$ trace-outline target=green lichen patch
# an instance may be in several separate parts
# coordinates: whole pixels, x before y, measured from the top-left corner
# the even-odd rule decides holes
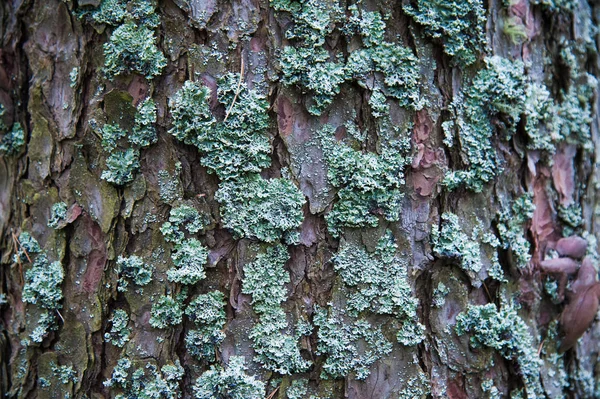
[[[118,256],[117,265],[117,270],[120,276],[118,283],[118,291],[126,291],[128,285],[128,281],[126,278],[133,281],[137,286],[144,286],[150,283],[152,279],[152,275],[154,268],[151,264],[146,263],[140,256],[133,255],[129,257]]]
[[[333,259],[335,269],[339,274],[347,288],[348,296],[346,305],[350,316],[355,317],[360,313],[368,310],[378,314],[392,315],[403,323],[397,336],[399,342],[407,346],[419,344],[423,339],[424,326],[419,323],[417,315],[418,300],[412,295],[412,291],[407,279],[406,266],[396,255],[397,246],[390,230],[386,232],[380,240],[374,253],[369,253],[362,248],[343,241],[339,251]]]
[[[225,335],[223,331],[226,321],[226,317],[224,308],[225,302],[225,297],[220,291],[213,291],[206,294],[199,295],[185,308],[185,313],[191,321],[195,324],[196,328],[190,330],[187,334],[185,340],[187,350],[191,355],[200,360],[205,359],[211,361],[215,360],[216,356],[216,351],[221,342],[225,339]]]
[[[84,15],[89,15],[94,22],[102,24],[114,25],[118,25],[127,20],[133,20],[142,25],[153,27],[157,27],[160,22],[158,14],[155,13],[156,4],[156,0],[102,0],[98,8],[92,11],[84,12]]]
[[[515,263],[520,268],[526,268],[531,258],[530,251],[530,244],[525,235],[524,228],[525,224],[533,217],[535,206],[532,201],[532,194],[525,194],[514,201],[510,209],[504,211],[499,214],[499,220],[497,227],[503,249],[510,249]]]
[[[515,360],[519,367],[519,373],[523,379],[527,396],[532,398],[545,396],[540,382],[539,369],[541,362],[527,325],[517,313],[517,307],[511,302],[505,303],[499,309],[493,304],[469,306],[466,312],[460,313],[456,318],[456,332],[460,335],[471,334],[470,343],[473,348],[488,347],[498,351],[506,360]]]
[[[152,306],[151,317],[149,321],[150,325],[155,328],[162,329],[172,326],[178,325],[182,323],[183,312],[182,303],[183,298],[181,296],[163,295],[158,298]]]
[[[156,38],[153,30],[143,25],[139,25],[132,21],[128,21],[115,29],[108,42],[103,45],[105,60],[104,72],[108,77],[113,78],[118,75],[136,72],[144,76],[149,79],[151,79],[161,74],[163,69],[167,65],[167,61],[162,52],[156,47]]]
[[[147,147],[157,142],[158,138],[156,132],[155,125],[157,118],[156,104],[152,98],[148,98],[139,103],[135,117],[134,127],[131,133],[128,137],[130,143],[142,147]]]
[[[64,271],[60,261],[50,262],[45,254],[41,254],[36,257],[31,268],[25,272],[25,283],[22,298],[24,302],[35,304],[42,308],[50,310],[60,309],[62,306],[60,303],[63,297],[61,285],[64,278]]]
[[[175,244],[171,253],[171,258],[175,267],[167,271],[167,276],[170,281],[185,284],[194,284],[205,278],[204,266],[208,258],[208,251],[197,238],[185,238],[186,231],[190,234],[195,234],[204,229],[206,221],[194,207],[186,204],[182,204],[171,209],[169,220],[162,225],[160,229],[166,241]]]
[[[248,89],[245,83],[240,83],[240,74],[228,74],[218,80],[217,100],[226,108],[226,118],[219,122],[213,117],[208,104],[209,90],[198,83],[188,81],[169,101],[174,125],[170,132],[178,139],[188,144],[196,145],[201,154],[201,163],[222,180],[238,179],[249,173],[257,173],[270,165],[271,143],[266,133],[269,126],[268,104],[265,98],[255,90]]]
[[[432,225],[431,237],[434,253],[438,256],[458,260],[462,269],[471,274],[477,274],[481,269],[480,246],[477,234],[470,238],[462,229],[459,222],[458,216],[452,213],[447,212],[442,215],[441,229],[438,225]]]
[[[255,238],[267,242],[275,242],[283,238],[290,242],[296,241],[297,230],[302,222],[303,216],[302,208],[305,202],[305,198],[295,185],[289,180],[282,178],[266,180],[257,175],[253,175],[244,180],[227,182],[223,183],[215,195],[215,199],[221,204],[220,211],[223,225],[231,230],[239,237]]]
[[[61,262],[58,261],[50,262],[46,253],[42,250],[37,241],[28,232],[24,232],[19,235],[19,252],[14,256],[18,257],[20,262],[29,261],[33,258],[33,264],[25,271],[25,280],[23,288],[22,297],[23,302],[33,304],[38,308],[38,318],[35,322],[35,327],[31,329],[30,338],[34,343],[41,343],[47,335],[49,331],[57,329],[56,319],[56,315],[62,307],[63,294],[61,285],[64,279],[64,271]]]
[[[242,293],[252,295],[252,303],[254,311],[259,315],[259,320],[250,333],[250,337],[254,342],[255,360],[261,363],[265,368],[285,375],[304,371],[310,366],[310,362],[302,358],[298,345],[298,336],[290,335],[286,314],[280,304],[287,299],[287,291],[283,285],[290,282],[289,274],[284,270],[284,265],[289,258],[287,248],[281,244],[277,244],[258,254],[253,262],[244,266],[244,277],[242,281]]]
[[[219,366],[211,366],[210,370],[206,371],[197,379],[193,389],[195,399],[264,399],[265,395],[265,387],[264,383],[252,376],[246,375],[246,368],[244,364],[244,358],[239,356],[231,356],[226,369]]]
[[[129,148],[124,151],[116,151],[109,156],[106,161],[106,170],[101,173],[101,178],[111,183],[118,185],[124,185],[134,180],[134,173],[140,168],[139,155],[140,157],[139,151],[133,148]]]
[[[114,397],[121,398],[130,398],[149,399],[153,398],[176,399],[181,398],[180,383],[184,374],[184,370],[177,359],[174,363],[166,364],[159,369],[154,363],[147,363],[145,367],[136,368],[130,359],[126,357],[122,357],[117,363],[112,373],[111,378],[104,382],[104,385],[112,391],[120,392]]]
[[[403,9],[409,15],[423,28],[425,34],[435,40],[441,40],[445,53],[452,57],[454,64],[462,66],[467,66],[474,63],[487,45],[485,32],[486,14],[482,0],[476,0],[454,1],[450,0],[418,0],[410,4],[404,5]]]
[[[51,214],[47,224],[49,228],[57,229],[65,219],[67,215],[67,204],[63,202],[59,202],[54,204],[51,208]]]
[[[452,146],[455,133],[459,136],[462,160],[467,166],[466,170],[453,171],[446,175],[444,182],[451,190],[463,185],[476,192],[481,192],[485,184],[493,179],[501,168],[492,140],[497,132],[504,139],[508,139],[515,133],[516,127],[525,108],[525,86],[524,65],[519,61],[510,61],[498,56],[485,58],[486,68],[478,72],[472,83],[463,96],[456,96],[450,108],[454,114],[454,119],[443,123],[444,131],[446,135],[445,144]]]
[[[20,123],[16,122],[12,126],[11,130],[5,133],[0,140],[0,155],[12,156],[16,155],[21,151],[25,144],[25,133]]]
[[[392,344],[385,338],[380,329],[374,327],[367,321],[363,319],[352,322],[347,322],[342,319],[339,311],[332,307],[328,310],[324,308],[316,307],[314,317],[314,323],[318,328],[318,341],[317,354],[327,355],[320,378],[344,378],[351,374],[358,380],[362,380],[368,377],[370,373],[370,366],[383,356],[389,354],[392,349]]]
[[[131,330],[128,326],[129,320],[129,316],[125,310],[119,309],[115,309],[108,321],[111,325],[111,329],[104,334],[104,340],[118,347],[122,347],[130,340]]]
[[[399,221],[403,195],[404,179],[404,169],[409,161],[407,150],[408,143],[404,140],[392,141],[382,144],[381,154],[357,151],[345,143],[335,141],[333,127],[326,125],[319,133],[320,138],[328,168],[327,176],[331,184],[339,189],[337,194],[338,200],[326,217],[329,231],[335,236],[339,236],[343,227],[359,228],[368,226],[373,227],[378,226],[380,217],[390,221]]]

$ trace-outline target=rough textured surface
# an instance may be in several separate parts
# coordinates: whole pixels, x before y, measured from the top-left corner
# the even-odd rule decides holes
[[[212,398],[225,399],[500,398],[600,398],[600,324],[596,321],[599,299],[597,236],[600,231],[600,155],[597,90],[600,9],[597,2],[565,0],[402,0],[17,0],[0,2],[0,396],[11,398]]]

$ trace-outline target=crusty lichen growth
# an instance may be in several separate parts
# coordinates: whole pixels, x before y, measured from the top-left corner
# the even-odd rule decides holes
[[[485,183],[491,181],[498,174],[501,167],[492,139],[496,134],[500,134],[502,139],[508,139],[514,134],[521,115],[525,108],[525,79],[523,62],[511,61],[498,56],[485,58],[486,68],[479,71],[472,83],[464,94],[464,98],[457,94],[450,108],[454,115],[453,119],[442,123],[446,137],[445,142],[449,147],[453,145],[454,134],[458,134],[462,160],[468,169],[449,172],[443,181],[451,190],[463,185],[476,192],[482,192]]]
[[[297,241],[298,229],[303,219],[302,208],[305,202],[304,196],[291,181],[284,178],[277,178],[266,180],[257,175],[252,175],[245,180],[224,182],[215,195],[215,199],[221,204],[220,211],[223,225],[232,230],[237,237],[255,238],[270,243],[277,242],[283,238],[290,243]]]
[[[108,321],[111,325],[111,329],[104,334],[104,340],[118,347],[122,347],[128,342],[130,338],[131,330],[128,326],[129,320],[129,316],[125,310],[121,309],[115,309],[112,314]]]
[[[289,275],[284,269],[284,265],[289,258],[287,248],[279,243],[267,248],[265,252],[259,253],[254,261],[244,267],[244,277],[242,281],[242,293],[252,295],[252,303],[254,311],[259,315],[259,320],[251,330],[250,335],[254,342],[255,360],[263,365],[266,369],[286,375],[304,371],[310,366],[310,362],[302,358],[298,345],[298,336],[290,333],[290,329],[285,312],[281,305],[287,299],[287,291],[284,284],[291,282]]]
[[[329,231],[335,236],[339,236],[343,227],[357,228],[370,226],[374,227],[378,225],[381,217],[389,221],[399,221],[403,195],[404,179],[404,169],[409,162],[408,149],[408,142],[404,140],[391,140],[381,145],[381,154],[357,151],[345,143],[336,141],[333,127],[325,124],[319,135],[328,169],[327,175],[330,182],[333,186],[339,189],[337,193],[338,200],[326,217]]]
[[[90,126],[94,129],[98,131],[101,137],[101,145],[105,152],[109,154],[106,160],[106,169],[101,173],[101,178],[119,186],[129,183],[134,180],[135,174],[140,169],[140,149],[156,143],[157,137],[154,125],[156,122],[156,105],[151,98],[147,98],[138,105],[132,132],[130,133],[117,124],[106,124],[100,129],[97,128],[95,119],[90,121]],[[127,140],[123,140],[126,136]]]
[[[544,397],[539,374],[539,368],[541,364],[533,338],[529,331],[528,326],[517,313],[518,307],[511,301],[504,301],[499,310],[494,303],[483,305],[470,305],[465,312],[459,314],[456,318],[456,332],[460,335],[471,333],[470,343],[473,348],[487,347],[497,350],[505,359],[516,361],[519,367],[519,372],[523,379],[528,398]]]
[[[230,356],[226,369],[219,366],[213,366],[199,377],[193,387],[194,395],[194,399],[264,399],[265,395],[265,387],[264,383],[252,376],[247,375],[243,357],[237,356]]]
[[[56,202],[51,208],[51,212],[50,217],[47,224],[49,228],[58,229],[61,223],[65,220],[67,213],[67,204],[64,202]]]
[[[467,66],[474,63],[487,45],[485,30],[486,20],[486,12],[482,0],[465,0],[461,1],[445,0],[417,0],[415,4],[405,4],[403,10],[422,26],[425,34],[435,40],[441,40],[445,53],[452,57],[453,64],[461,66]]]
[[[181,398],[180,382],[184,375],[184,370],[178,359],[173,363],[167,363],[159,369],[154,363],[148,363],[143,367],[136,367],[130,359],[126,357],[122,357],[118,361],[112,373],[111,378],[104,382],[104,385],[114,391],[120,392],[114,397],[119,398],[146,398],[177,399]]]
[[[417,315],[418,300],[412,295],[412,291],[407,279],[406,264],[396,256],[397,246],[389,229],[381,238],[374,253],[369,253],[360,247],[343,242],[339,251],[333,260],[335,269],[340,275],[347,288],[348,295],[347,302],[348,315],[355,317],[360,313],[368,310],[378,314],[393,315],[403,324],[397,335],[398,342],[408,346],[420,343],[423,339],[424,326],[419,323]]]
[[[311,0],[305,2],[272,0],[271,4],[275,10],[288,12],[295,23],[286,31],[286,37],[292,41],[294,45],[284,47],[279,60],[282,72],[282,83],[286,85],[294,85],[310,95],[311,102],[308,107],[308,112],[314,115],[320,115],[333,101],[339,93],[344,82],[354,80],[364,87],[372,90],[372,106],[374,114],[383,115],[387,112],[385,95],[396,98],[401,106],[419,110],[425,103],[421,97],[418,83],[420,77],[418,61],[410,49],[402,45],[384,40],[386,25],[380,13],[363,11],[356,5],[349,6],[350,18],[344,18],[342,10],[337,3],[327,3]],[[351,42],[355,34],[360,37],[364,45],[361,49],[351,52],[346,63],[341,53],[332,57],[324,45],[326,37],[332,33],[337,22],[346,22],[341,28]]]
[[[392,345],[382,333],[381,329],[373,327],[368,321],[361,319],[351,322],[343,320],[341,311],[331,306],[329,310],[316,306],[314,316],[314,323],[318,328],[318,341],[317,354],[327,355],[321,376],[323,378],[344,378],[351,374],[358,380],[362,380],[368,377],[370,373],[370,366],[383,356],[389,354],[392,349]]]
[[[216,350],[225,337],[223,330],[226,322],[226,317],[224,308],[225,304],[225,297],[220,291],[212,291],[206,294],[202,294],[193,299],[185,309],[185,313],[194,324],[196,328],[189,330],[185,338],[186,348],[191,355],[200,360],[205,359],[209,361],[215,360],[216,355]]]
[[[532,201],[532,194],[525,194],[514,201],[509,210],[504,211],[499,214],[499,220],[497,227],[503,249],[510,249],[516,266],[520,268],[526,268],[531,258],[530,251],[530,244],[525,235],[524,228],[525,224],[531,219],[535,210],[535,206]]]
[[[5,133],[0,140],[0,155],[13,156],[18,154],[22,149],[25,144],[25,133],[20,123],[16,122],[12,126],[11,130]]]
[[[27,261],[34,257],[32,266],[25,273],[25,280],[23,288],[22,297],[23,302],[36,305],[40,310],[40,316],[37,321],[37,325],[32,331],[29,338],[36,343],[41,343],[50,330],[57,329],[56,316],[58,312],[62,307],[63,292],[61,286],[64,279],[64,271],[61,262],[58,261],[50,262],[46,254],[42,249],[36,239],[32,237],[29,233],[24,232],[19,235],[19,251],[15,256],[15,260],[21,262]]]
[[[160,296],[154,303],[152,307],[151,316],[149,322],[152,327],[160,329],[164,329],[170,326],[175,326],[182,323],[183,311],[183,300],[185,295],[183,294],[177,296],[167,295]]]
[[[218,80],[217,99],[227,110],[227,118],[219,122],[213,117],[208,104],[209,90],[201,84],[189,81],[171,98],[169,103],[173,117],[174,126],[169,132],[185,143],[195,145],[201,153],[201,163],[222,180],[238,179],[249,173],[257,173],[270,165],[271,144],[266,132],[269,126],[268,103],[264,97],[255,90],[249,90],[243,82],[238,91],[239,74],[229,74]]]
[[[145,286],[151,282],[154,266],[145,262],[141,257],[134,255],[129,257],[119,256],[117,263],[117,272],[119,273],[120,277],[118,281],[118,291],[123,292],[127,290],[129,284],[128,280],[132,280],[137,286]]]
[[[185,238],[185,230],[190,234],[195,234],[204,229],[206,221],[194,207],[186,204],[182,204],[171,209],[170,214],[169,221],[165,222],[160,229],[166,241],[174,244],[171,254],[171,258],[175,267],[168,270],[167,275],[169,281],[185,284],[194,284],[205,278],[204,266],[208,258],[208,251],[196,237]]]
[[[88,12],[79,12],[83,16],[88,16],[90,20],[98,23],[118,26],[112,33],[108,42],[104,44],[105,67],[104,72],[111,79],[118,75],[133,72],[139,73],[150,79],[161,74],[162,70],[167,65],[167,60],[156,45],[156,39],[154,30],[160,23],[159,15],[155,13],[156,1],[150,0],[136,0],[132,1],[118,0],[103,0],[98,9]]]
[[[458,260],[462,269],[469,274],[475,274],[479,272],[482,266],[481,261],[480,248],[477,231],[471,238],[465,233],[460,225],[458,216],[449,212],[445,212],[441,217],[442,220],[441,227],[434,224],[431,231],[431,238],[434,253],[438,256]]]

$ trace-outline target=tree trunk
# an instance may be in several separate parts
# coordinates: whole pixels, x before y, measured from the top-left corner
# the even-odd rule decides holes
[[[1,394],[11,398],[485,398],[600,397],[598,300],[596,235],[598,231],[598,109],[597,96],[599,4],[590,0],[451,1],[447,0],[361,1],[309,0],[10,0],[0,3],[0,155],[0,216],[2,279]]]

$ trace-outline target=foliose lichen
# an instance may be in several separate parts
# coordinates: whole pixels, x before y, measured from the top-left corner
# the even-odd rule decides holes
[[[316,306],[313,320],[318,329],[318,341],[317,354],[327,355],[323,368],[321,378],[343,378],[352,373],[356,379],[362,380],[368,377],[370,373],[370,366],[381,357],[390,353],[393,345],[385,338],[380,329],[374,327],[367,321],[362,319],[351,322],[344,321],[339,310],[329,306],[329,310]]]
[[[0,155],[13,156],[18,154],[22,149],[25,144],[25,133],[20,123],[19,122],[15,122],[12,127],[11,130],[5,133],[0,140]]]
[[[111,325],[111,329],[104,334],[104,340],[118,347],[122,347],[128,342],[130,338],[131,330],[128,326],[129,320],[129,316],[125,310],[121,309],[115,309],[112,314],[108,321]]]
[[[67,204],[64,202],[58,202],[53,204],[51,208],[51,214],[47,224],[49,228],[57,229],[60,225],[65,219],[67,214]]]
[[[214,197],[221,205],[220,211],[223,225],[232,230],[237,237],[256,238],[262,241],[273,243],[284,238],[288,242],[294,242],[297,238],[297,230],[302,222],[303,216],[302,208],[305,202],[304,196],[291,181],[284,178],[263,179],[258,175],[251,175],[246,179],[239,181],[229,181],[222,184]]]
[[[152,307],[149,323],[153,328],[163,329],[171,326],[175,326],[182,323],[183,311],[183,295],[174,296],[172,295],[162,295],[154,303]]]
[[[173,399],[177,399],[181,398],[180,382],[184,374],[184,370],[178,359],[173,363],[167,363],[159,369],[154,363],[147,363],[145,367],[141,368],[136,368],[131,360],[127,357],[122,357],[118,361],[112,373],[111,378],[104,382],[105,386],[119,392],[115,397],[121,399],[131,398],[148,399],[156,398]]]
[[[449,212],[445,212],[441,217],[442,222],[440,226],[433,224],[431,232],[431,241],[433,245],[433,251],[438,256],[458,260],[462,269],[469,274],[475,274],[479,272],[482,266],[481,261],[480,248],[478,236],[478,232],[474,232],[473,237],[470,237],[465,233],[460,225],[458,216]]]
[[[259,315],[259,320],[252,329],[249,336],[254,341],[255,361],[259,362],[267,369],[284,375],[304,371],[310,366],[310,362],[302,358],[298,345],[299,335],[289,333],[290,328],[285,312],[281,305],[287,298],[287,291],[284,285],[290,282],[290,278],[283,266],[289,258],[286,246],[278,244],[267,248],[265,252],[259,253],[254,261],[244,266],[244,277],[242,281],[242,293],[252,295],[252,303],[254,311]]]
[[[145,262],[141,257],[134,255],[128,257],[120,256],[117,260],[117,272],[119,273],[120,277],[118,281],[118,290],[122,292],[127,290],[129,282],[125,278],[132,280],[137,286],[144,286],[151,282],[154,266]]]
[[[191,355],[200,360],[205,359],[211,361],[215,359],[216,349],[225,338],[223,330],[226,322],[226,317],[224,309],[225,301],[224,295],[219,291],[213,291],[206,294],[199,295],[189,303],[184,312],[194,324],[196,328],[189,330],[185,338],[186,348]]]
[[[169,281],[185,284],[194,284],[205,278],[204,266],[208,258],[208,251],[197,238],[185,238],[185,229],[190,234],[194,234],[204,229],[205,225],[205,220],[195,208],[185,203],[171,209],[169,221],[165,222],[160,229],[166,241],[175,244],[171,253],[171,258],[175,267],[168,270],[167,275]]]
[[[450,172],[445,177],[444,182],[448,188],[454,189],[463,184],[468,188],[476,192],[481,192],[485,184],[493,179],[502,169],[492,142],[496,133],[501,134],[501,139],[508,139],[514,134],[521,115],[525,108],[525,79],[523,62],[513,61],[497,56],[485,58],[486,68],[479,71],[473,81],[464,94],[456,96],[450,107],[454,115],[453,119],[443,123],[446,145],[452,146],[455,132],[459,139],[462,159],[467,169]]]
[[[453,1],[449,0],[417,0],[416,4],[412,2],[404,5],[403,10],[414,19],[417,23],[423,27],[424,33],[433,39],[441,41],[445,53],[452,57],[454,65],[467,66],[473,64],[487,45],[485,32],[486,18],[486,13],[482,0]]]
[[[178,139],[188,144],[195,145],[201,153],[201,164],[209,168],[209,172],[217,174],[222,180],[238,179],[249,173],[257,173],[270,165],[270,157],[271,147],[269,138],[266,134],[269,126],[268,104],[265,98],[255,90],[248,89],[245,83],[241,82],[239,74],[228,74],[218,80],[217,100],[226,108],[226,118],[218,123],[211,113],[208,101],[210,97],[208,88],[198,83],[189,81],[171,98],[169,102],[175,126],[169,131]]]
[[[366,310],[379,314],[392,315],[399,320],[402,324],[397,336],[398,341],[404,345],[410,346],[420,343],[424,338],[424,326],[419,323],[417,315],[418,300],[412,295],[412,291],[407,279],[406,265],[396,255],[397,246],[389,229],[381,238],[374,253],[369,253],[359,246],[351,245],[343,241],[339,251],[333,259],[334,267],[341,277],[347,288],[348,296],[346,305],[348,315],[355,317]]]
[[[516,265],[520,268],[526,268],[531,258],[530,251],[530,244],[524,233],[524,226],[533,216],[535,210],[535,206],[532,201],[533,197],[531,194],[524,194],[513,202],[510,209],[500,212],[497,227],[502,247],[511,251]]]
[[[237,356],[230,356],[228,364],[226,368],[216,365],[211,366],[210,370],[203,373],[196,381],[193,387],[194,395],[194,399],[262,399],[266,396],[264,383],[252,376],[247,375],[243,357]]]
[[[61,262],[58,261],[50,262],[46,254],[41,248],[36,239],[26,232],[22,232],[19,236],[19,250],[15,257],[15,261],[19,262],[30,261],[33,256],[34,258],[32,265],[25,273],[25,282],[23,287],[22,298],[23,302],[36,305],[41,311],[39,318],[36,322],[37,326],[32,331],[30,335],[31,340],[36,343],[40,343],[47,336],[48,332],[57,328],[56,319],[56,315],[62,307],[61,303],[63,296],[61,285],[64,279],[64,271]]]
[[[327,174],[330,184],[339,189],[337,193],[338,200],[326,217],[328,228],[332,235],[339,236],[343,227],[357,228],[370,226],[374,227],[378,225],[380,216],[389,221],[399,221],[404,184],[404,169],[409,162],[408,150],[409,146],[407,139],[385,141],[381,148],[381,153],[361,152],[342,142],[336,141],[333,127],[325,124],[319,135],[328,169]]]
[[[483,305],[469,305],[466,312],[460,313],[456,318],[456,331],[458,335],[471,334],[470,343],[473,348],[488,347],[498,351],[505,359],[516,361],[519,367],[519,372],[523,379],[527,396],[531,398],[544,397],[543,389],[540,380],[539,369],[541,362],[527,325],[517,313],[518,307],[511,301],[504,301],[499,309],[494,303]]]

